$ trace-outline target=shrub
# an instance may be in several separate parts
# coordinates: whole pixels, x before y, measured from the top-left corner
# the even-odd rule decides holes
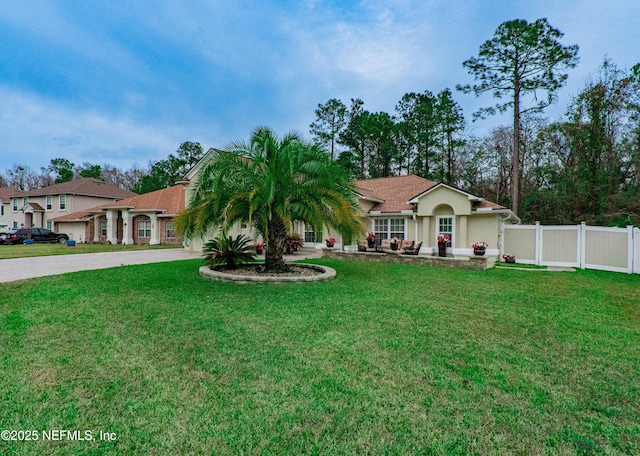
[[[304,241],[301,235],[296,233],[292,233],[287,235],[285,241],[285,251],[288,255],[292,253],[303,247]]]
[[[220,236],[215,239],[211,240],[204,245],[204,259],[208,266],[213,269],[213,268],[224,265],[230,270],[237,269],[240,264],[252,261],[254,260],[252,245],[250,245],[251,239],[243,235],[238,235],[235,239],[230,236],[226,237]]]

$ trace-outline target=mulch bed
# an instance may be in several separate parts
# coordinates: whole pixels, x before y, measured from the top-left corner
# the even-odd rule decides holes
[[[245,265],[235,270],[231,270],[224,268],[220,268],[216,270],[230,274],[237,275],[272,277],[292,277],[313,276],[322,274],[322,271],[307,267],[301,267],[294,265],[288,265],[288,271],[280,273],[276,272],[267,272],[263,271],[264,265]]]

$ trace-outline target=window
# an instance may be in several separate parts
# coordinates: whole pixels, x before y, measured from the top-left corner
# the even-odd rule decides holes
[[[149,217],[141,216],[138,220],[138,237],[141,238],[147,237],[150,238],[151,236],[151,221]]]
[[[46,228],[49,230],[53,230],[53,225],[51,221],[47,221],[46,224]]]
[[[389,239],[393,237],[396,237],[401,240],[405,238],[405,219],[401,218],[395,219],[374,219],[374,230],[377,239]]]
[[[107,236],[107,220],[104,218],[103,217],[100,221],[100,236],[105,237]]]
[[[62,211],[66,211],[66,195],[59,195],[59,210]]]
[[[12,228],[14,229],[18,229],[18,222],[19,221],[13,220],[12,224]]]
[[[23,197],[22,202],[23,207],[27,205],[28,203],[28,197]]]
[[[175,237],[174,226],[174,222],[172,221],[167,221],[165,226],[166,238],[173,238]]]
[[[3,206],[0,202],[0,216],[3,216],[4,214],[4,204]]]
[[[313,227],[305,224],[304,241],[306,243],[314,243],[315,241],[315,234],[313,230]]]
[[[19,208],[19,202],[18,204],[19,199],[17,198],[12,198],[12,210],[13,212],[17,212]]]
[[[52,196],[48,195],[50,196],[46,196],[46,211],[51,211],[52,209]]]
[[[447,243],[447,247],[451,247],[453,238],[453,216],[444,216],[442,217],[437,217],[438,233],[437,231],[436,237],[442,235],[449,235],[449,242]]]

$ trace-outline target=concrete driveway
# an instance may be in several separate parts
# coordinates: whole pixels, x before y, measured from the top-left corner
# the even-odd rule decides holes
[[[146,250],[119,252],[109,252],[86,254],[73,254],[0,260],[0,283],[4,283],[33,278],[87,270],[103,269],[122,266],[202,258],[202,254],[198,252],[188,252],[182,249],[161,249],[157,250]],[[300,260],[310,258],[317,258],[321,256],[321,250],[309,249],[304,249],[295,255],[285,256],[286,261]]]

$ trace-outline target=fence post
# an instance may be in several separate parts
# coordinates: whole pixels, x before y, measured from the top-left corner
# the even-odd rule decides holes
[[[580,268],[585,270],[586,256],[586,222],[583,221],[579,226],[580,246],[579,258]]]
[[[628,273],[632,274],[634,269],[634,250],[633,229],[633,225],[627,225],[627,234],[628,232],[627,241],[627,245],[628,267]]]
[[[537,221],[535,223],[535,264],[539,267],[542,263],[542,241],[541,232],[542,234],[540,223],[541,222]]]
[[[640,228],[633,228],[633,248],[634,252],[633,259],[634,257],[633,264],[633,272],[640,274]]]

